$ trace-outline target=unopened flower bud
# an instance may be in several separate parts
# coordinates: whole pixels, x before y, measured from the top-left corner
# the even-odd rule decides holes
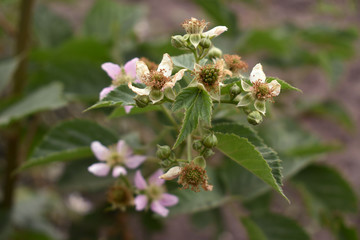
[[[253,125],[257,125],[261,123],[263,120],[262,116],[261,115],[258,111],[254,111],[250,113],[247,118],[248,122]]]
[[[222,52],[219,48],[213,47],[209,50],[209,52],[207,56],[211,59],[216,58],[221,58],[222,54]]]
[[[203,145],[201,141],[199,140],[195,140],[192,145],[193,149],[196,151],[201,151],[201,150],[203,147]]]
[[[166,173],[158,177],[161,179],[167,180],[171,180],[176,178],[180,175],[182,168],[178,166],[174,167],[173,167],[169,169]]]
[[[178,35],[174,35],[176,36],[172,36],[171,39],[171,43],[173,47],[177,48],[181,48],[185,47],[185,41],[183,37],[184,36]]]
[[[204,150],[203,154],[202,154],[204,158],[208,158],[215,154],[213,150],[209,148],[208,148]]]
[[[210,48],[212,43],[210,39],[206,38],[205,38],[201,39],[201,40],[199,44],[201,47],[206,48]]]
[[[166,159],[170,157],[171,151],[170,147],[166,145],[163,146],[157,145],[158,149],[157,148],[156,156],[161,159]]]
[[[234,99],[239,93],[240,95],[241,89],[237,84],[235,84],[230,88],[229,92],[231,99]]]
[[[164,98],[164,92],[160,90],[155,89],[151,90],[151,91],[149,95],[149,99],[154,103],[156,103],[160,101]]]
[[[208,148],[211,148],[216,146],[218,142],[217,137],[212,133],[206,136],[205,137],[202,142],[203,142],[204,146]]]
[[[149,102],[149,97],[145,95],[137,95],[134,99],[136,103],[136,106],[140,108],[143,108],[147,106]]]
[[[207,167],[206,166],[206,161],[204,157],[202,156],[197,156],[193,161],[195,165],[197,165],[203,168]]]

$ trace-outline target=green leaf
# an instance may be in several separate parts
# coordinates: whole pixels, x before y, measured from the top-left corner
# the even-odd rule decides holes
[[[0,125],[4,125],[8,124],[13,121],[21,119],[29,115],[42,111],[50,110],[59,108],[65,105],[66,101],[62,97],[62,86],[58,83],[53,83],[38,90],[20,99],[5,109],[0,113]]]
[[[103,42],[107,42],[112,40],[117,41],[121,38],[123,38],[131,33],[135,25],[144,14],[143,9],[133,5],[126,5],[116,2],[108,0],[97,0],[89,12],[85,19],[84,28],[83,30],[86,36],[89,36]]]
[[[283,240],[287,239],[296,240],[311,240],[307,233],[303,230],[297,222],[287,217],[277,214],[268,213],[264,214],[256,215],[240,218],[245,227],[247,231],[250,240]]]
[[[191,53],[189,54],[184,54],[177,56],[171,56],[171,58],[173,62],[174,66],[191,70],[191,71],[194,70],[195,58],[193,54]],[[202,59],[200,62],[200,65],[204,64],[206,61],[206,59]]]
[[[19,58],[11,58],[0,62],[0,92],[7,86],[16,68],[19,61]]]
[[[283,80],[279,79],[280,78],[271,77],[267,77],[266,80],[266,82],[270,83],[271,81],[276,80],[281,86],[281,90],[294,90],[302,93],[302,90],[291,85]]]
[[[59,44],[72,37],[72,29],[68,21],[64,18],[54,13],[51,9],[41,4],[35,8],[34,19],[34,28],[36,35],[36,37],[42,47],[53,47]]]
[[[35,149],[29,160],[20,167],[21,170],[34,166],[41,165],[57,161],[63,161],[77,159],[92,156],[92,153],[90,147],[91,142],[96,141],[100,141],[104,146],[113,144],[118,140],[116,136],[114,136],[112,132],[93,122],[82,120],[74,120],[70,121],[64,122],[56,126],[47,133],[39,144]]]
[[[351,187],[347,181],[333,168],[326,166],[315,165],[311,165],[296,175],[296,176],[291,180],[298,185],[309,194],[312,199],[321,204],[321,206],[329,211],[334,211],[336,210],[346,212],[355,212],[357,209],[357,199],[356,195]]]
[[[87,109],[86,110],[86,111],[97,108],[106,107],[121,106],[130,105],[134,105],[135,103],[134,97],[137,95],[130,89],[129,89],[127,85],[121,85],[112,91],[104,98],[103,99]]]
[[[176,111],[182,108],[185,108],[185,114],[181,129],[173,148],[176,148],[187,136],[189,134],[196,128],[200,119],[202,119],[206,124],[210,125],[211,123],[212,105],[212,101],[210,95],[205,91],[196,87],[189,87],[182,90],[177,97],[173,106],[173,111]]]
[[[275,178],[269,165],[266,161],[262,156],[260,152],[256,150],[255,146],[249,142],[246,138],[240,137],[234,134],[215,133],[219,142],[217,148],[223,153],[234,161],[238,164],[242,166],[255,175],[263,181],[268,184],[283,196],[287,200],[288,200],[284,194],[280,185]]]
[[[132,108],[130,112],[128,113],[126,113],[124,107],[119,107],[114,110],[109,117],[112,118],[116,118],[126,116],[136,115],[137,114],[141,114],[152,111],[161,111],[161,107],[158,105],[148,105],[148,106],[144,108],[140,108],[136,107]]]

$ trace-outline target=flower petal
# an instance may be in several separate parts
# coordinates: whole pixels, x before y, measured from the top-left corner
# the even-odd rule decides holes
[[[128,105],[126,106],[124,106],[125,111],[128,115],[129,114],[131,110],[134,106]]]
[[[171,81],[165,83],[161,90],[163,90],[170,87],[171,88],[173,88],[174,87],[176,82],[182,79],[183,76],[187,69],[182,69],[176,73],[171,79]]]
[[[134,178],[135,185],[138,189],[143,190],[147,188],[147,184],[140,171],[139,169],[137,172],[136,170],[135,176],[135,180]]]
[[[108,75],[108,76],[114,80],[115,80],[117,76],[121,74],[121,67],[119,65],[109,62],[102,64],[101,67]]]
[[[274,97],[279,95],[280,93],[281,87],[280,83],[277,82],[277,80],[275,80],[271,81],[269,84],[268,82],[268,86],[270,90],[271,95]]]
[[[171,194],[165,193],[163,193],[162,196],[163,197],[159,200],[160,204],[166,207],[175,205],[177,204],[179,200],[177,196]]]
[[[135,87],[135,85],[134,87],[130,81],[128,84],[128,87],[134,92],[139,95],[149,95],[151,90],[151,88],[147,87],[143,89]]]
[[[139,195],[135,197],[134,201],[135,207],[137,211],[141,211],[144,210],[147,205],[148,201],[148,199],[146,195]]]
[[[139,58],[133,58],[133,59],[127,62],[124,66],[125,73],[130,76],[134,78],[136,78],[136,64],[139,60]]]
[[[156,213],[160,215],[161,216],[166,217],[168,215],[169,211],[169,210],[164,207],[159,201],[153,201],[151,204],[151,210]]]
[[[127,157],[125,160],[125,164],[128,168],[133,169],[137,168],[137,167],[145,161],[147,157],[146,156],[138,155],[132,155],[134,156]]]
[[[266,111],[265,101],[263,100],[256,100],[254,104],[255,109],[260,112],[264,115],[265,115]]]
[[[116,168],[115,166],[112,172],[112,176],[115,178],[119,177],[121,175],[126,175],[127,173],[126,169],[124,167],[120,166],[116,166]]]
[[[101,176],[100,177],[108,175],[108,174],[110,170],[110,166],[105,163],[95,163],[88,167],[88,171],[97,176]]]
[[[243,80],[241,80],[241,85],[244,91],[248,92],[252,91],[252,87],[247,83]]]
[[[124,140],[119,140],[116,146],[116,149],[117,153],[122,154],[126,153],[128,149],[128,147],[125,142]]]
[[[136,78],[140,80],[144,78],[148,73],[149,75],[149,70],[146,64],[142,61],[137,61],[136,66]]]
[[[95,141],[91,143],[91,149],[94,154],[98,160],[103,161],[105,161],[109,155],[110,154],[110,150],[99,142],[100,141]]]
[[[109,86],[111,87],[107,87],[103,89],[102,90],[99,95],[99,99],[101,100],[106,97],[109,93],[115,89],[115,87],[113,86]]]
[[[170,77],[173,69],[173,63],[169,55],[170,54],[165,53],[163,56],[161,63],[159,65],[157,70],[159,73],[161,70],[165,77]]]
[[[164,179],[160,179],[159,177],[165,173],[160,169],[158,170],[152,174],[149,178],[149,183],[152,184],[159,186],[163,185],[165,181]]]
[[[171,168],[167,171],[167,172],[159,177],[160,178],[166,180],[171,180],[176,178],[180,175],[182,168],[178,166],[176,166]]]
[[[254,84],[256,82],[260,81],[261,83],[265,83],[266,79],[266,76],[264,72],[263,71],[262,65],[259,63],[255,65],[250,74],[250,81]]]
[[[219,36],[219,35],[228,30],[229,29],[225,26],[219,26],[215,27],[208,31],[203,33],[204,36],[207,37],[211,38]]]

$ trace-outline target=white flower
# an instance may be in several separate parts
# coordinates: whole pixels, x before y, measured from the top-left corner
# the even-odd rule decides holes
[[[178,166],[170,168],[167,172],[159,177],[161,179],[167,180],[171,180],[176,178],[180,175],[182,168]]]

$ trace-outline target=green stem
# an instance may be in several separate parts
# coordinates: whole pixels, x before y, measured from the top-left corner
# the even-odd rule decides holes
[[[162,104],[160,105],[162,110],[167,117],[177,130],[178,128],[179,130],[179,126],[178,124],[174,118],[169,110]]]
[[[190,133],[187,137],[187,154],[188,162],[191,162],[192,158],[192,138]]]

